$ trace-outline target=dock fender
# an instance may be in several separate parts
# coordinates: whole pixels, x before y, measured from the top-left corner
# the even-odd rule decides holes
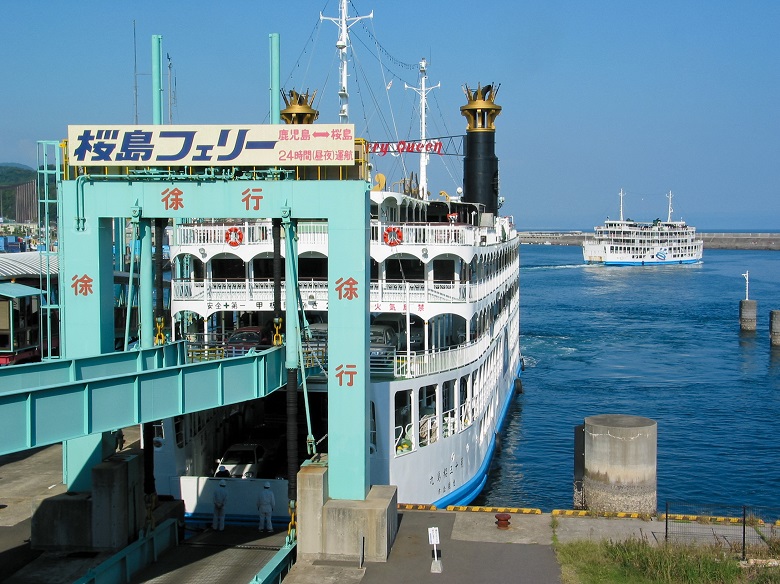
[[[524,393],[523,392],[522,380],[519,378],[515,378],[514,383],[514,389],[516,393],[520,394]]]

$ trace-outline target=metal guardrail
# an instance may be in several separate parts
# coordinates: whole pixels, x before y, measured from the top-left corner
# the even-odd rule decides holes
[[[488,229],[461,223],[452,223],[444,225],[439,223],[387,223],[371,220],[370,241],[381,244],[386,228],[395,227],[401,230],[403,242],[408,245],[426,245],[441,244],[471,246],[479,244],[483,241],[493,243],[512,236],[505,226],[503,235],[494,229]],[[227,222],[208,224],[181,225],[176,228],[175,233],[174,254],[181,246],[196,245],[212,245],[224,247],[226,245],[225,234],[226,230],[235,228],[240,231],[243,244],[262,245],[272,245],[272,224],[270,220]],[[299,221],[297,235],[301,246],[326,244],[328,235],[326,222],[309,222]]]
[[[297,554],[297,547],[295,543],[294,545],[284,547],[277,552],[262,569],[248,584],[280,584],[286,575],[288,574],[295,562]]]
[[[780,551],[780,507],[776,508],[741,505],[723,505],[692,502],[670,501],[665,504],[665,512],[661,518],[665,521],[665,540],[686,543],[696,543],[709,542],[739,553],[744,561],[747,557],[765,557],[769,551],[775,558]]]
[[[178,545],[178,527],[176,519],[167,519],[148,535],[144,535],[97,566],[91,569],[81,578],[76,580],[74,584],[127,584],[132,580],[133,576],[152,563],[157,561],[158,557],[166,551]]]

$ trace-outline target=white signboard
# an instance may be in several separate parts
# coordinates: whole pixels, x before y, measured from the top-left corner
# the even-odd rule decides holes
[[[440,543],[439,538],[439,527],[428,527],[429,543],[431,545],[437,545]]]
[[[241,166],[345,166],[354,164],[354,124],[324,124],[320,125],[159,125],[137,126],[75,125],[68,127],[68,158],[71,166]]]

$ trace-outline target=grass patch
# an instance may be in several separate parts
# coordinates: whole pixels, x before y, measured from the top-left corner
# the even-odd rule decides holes
[[[600,542],[584,541],[555,545],[557,557],[562,569],[563,584],[650,584],[654,583],[677,584],[780,584],[780,568],[760,567],[741,568],[737,557],[718,546],[694,546],[678,545],[654,546],[643,540],[631,539],[623,542],[604,541]]]

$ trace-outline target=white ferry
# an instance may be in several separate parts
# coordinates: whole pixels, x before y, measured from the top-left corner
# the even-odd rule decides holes
[[[370,234],[371,275],[370,296],[371,340],[370,449],[371,483],[397,485],[399,502],[437,505],[468,504],[479,494],[487,479],[490,462],[521,371],[519,316],[519,238],[511,217],[499,215],[498,160],[495,155],[495,120],[502,108],[495,103],[497,86],[464,87],[468,103],[460,108],[467,121],[463,185],[453,197],[439,191],[431,196],[426,181],[427,156],[442,146],[425,138],[426,62],[420,62],[421,138],[415,143],[405,145],[406,152],[420,152],[420,176],[391,184],[379,171],[365,187],[371,201]],[[171,244],[172,272],[171,311],[180,335],[212,345],[224,333],[223,351],[268,346],[279,332],[275,325],[273,220],[238,221],[210,218],[175,225]],[[315,370],[307,379],[307,415],[318,451],[327,450],[325,414],[327,410],[328,224],[322,220],[298,221],[298,277],[302,314],[310,332],[303,340],[304,358]],[[175,494],[175,476],[214,473],[213,460],[201,456],[211,439],[200,438],[206,428],[212,434],[246,411],[162,421],[155,456],[158,493]],[[284,396],[271,395],[251,408],[252,424],[284,426]],[[311,123],[319,115],[311,106],[313,98],[291,90],[282,117],[289,123]],[[348,46],[346,0],[341,1],[339,49]],[[284,180],[297,180],[302,171],[293,167],[273,170]],[[372,145],[363,142],[355,160],[367,166]],[[394,157],[377,155],[371,163],[375,172]],[[346,100],[346,70],[338,94]],[[339,180],[335,173],[322,172],[320,180]],[[282,310],[287,283],[281,281]]]
[[[660,265],[697,263],[701,261],[703,252],[703,240],[696,237],[696,229],[682,221],[672,221],[672,192],[668,193],[668,216],[665,222],[658,219],[651,222],[639,222],[623,218],[623,204],[624,190],[620,190],[620,218],[616,220],[606,220],[604,225],[595,227],[594,237],[583,240],[583,260],[590,264],[619,265]]]

